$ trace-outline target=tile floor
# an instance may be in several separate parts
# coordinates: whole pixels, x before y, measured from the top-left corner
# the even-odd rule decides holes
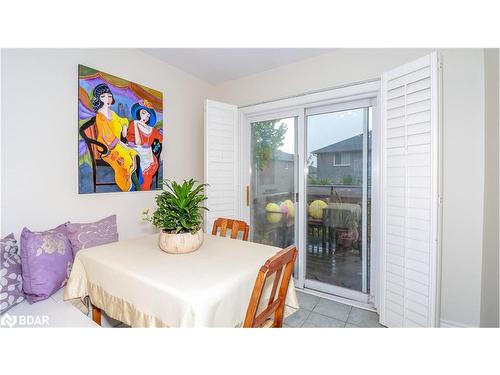
[[[284,328],[384,328],[378,323],[379,317],[376,313],[347,305],[298,291],[297,292],[300,308],[293,314],[284,319]]]
[[[300,308],[293,314],[284,319],[283,328],[385,328],[378,323],[379,317],[377,313],[347,305],[316,296],[297,291]],[[129,326],[110,318],[103,314],[103,326],[109,327],[124,328]]]

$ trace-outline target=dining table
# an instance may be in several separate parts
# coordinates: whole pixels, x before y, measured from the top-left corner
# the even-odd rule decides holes
[[[132,327],[240,327],[244,320],[247,308],[259,269],[272,256],[278,252],[281,248],[241,240],[205,234],[203,243],[199,249],[187,254],[170,254],[161,250],[158,245],[158,233],[79,250],[76,254],[71,272],[64,293],[65,300],[90,298],[93,307],[104,311],[107,315]],[[292,277],[285,302],[285,316],[295,311],[299,307]],[[273,279],[269,278],[262,297],[262,303],[267,302],[266,298],[270,293]]]

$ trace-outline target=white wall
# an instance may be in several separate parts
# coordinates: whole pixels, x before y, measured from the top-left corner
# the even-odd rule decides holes
[[[383,71],[402,64],[410,60],[415,59],[430,52],[430,50],[406,49],[341,49],[330,53],[321,55],[295,63],[236,80],[232,80],[215,86],[213,93],[214,99],[230,102],[242,106],[302,93],[335,86],[347,84],[368,79],[379,78]]]
[[[465,50],[446,50],[443,54],[443,185],[443,243],[442,266],[442,318],[448,321],[474,326],[480,326],[480,307],[483,230],[484,172],[484,65],[483,50],[477,49]]]
[[[444,180],[442,274],[442,295],[441,318],[451,323],[476,326],[480,325],[481,269],[483,230],[484,154],[484,72],[483,49],[461,49],[457,50],[442,50],[444,68],[443,75],[443,116],[444,120],[443,169]],[[409,49],[391,50],[344,49],[289,65],[221,84],[215,87],[212,98],[238,105],[247,105],[310,91],[379,77],[384,71],[427,54],[430,50]]]
[[[161,91],[164,95],[165,139],[163,152],[165,177],[174,179],[195,178],[203,180],[203,101],[208,95],[210,85],[137,50],[103,49],[21,49],[17,50],[2,50],[1,59],[2,75],[1,176],[2,180],[1,211],[1,236],[14,232],[17,239],[23,226],[36,230],[48,229],[68,220],[76,222],[92,221],[114,213],[118,214],[118,228],[121,239],[133,237],[152,231],[151,224],[140,221],[140,212],[146,207],[153,207],[155,192],[110,193],[78,195],[77,126],[78,122],[77,89],[77,64],[83,64]]]
[[[499,327],[499,321],[499,195],[499,107],[499,49],[485,49],[485,126],[485,189],[483,254],[482,271],[481,318],[481,326],[488,327]]]

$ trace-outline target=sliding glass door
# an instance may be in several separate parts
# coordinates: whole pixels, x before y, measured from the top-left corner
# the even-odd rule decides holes
[[[306,233],[305,286],[317,290],[367,302],[367,296],[369,292],[369,232],[370,190],[371,181],[369,163],[369,155],[371,147],[371,106],[357,102],[306,110],[306,159],[308,172],[306,186]]]
[[[248,178],[244,182],[246,189],[246,208],[243,215],[250,223],[251,241],[283,248],[292,244],[297,246],[299,254],[294,273],[295,282],[298,287],[336,295],[366,303],[370,302],[370,251],[371,153],[372,99],[359,99],[320,107],[303,107],[285,112],[249,117],[245,131],[246,156],[241,168],[249,170]]]

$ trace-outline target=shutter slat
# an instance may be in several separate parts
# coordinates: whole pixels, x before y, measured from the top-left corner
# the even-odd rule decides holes
[[[428,252],[424,251],[422,251],[410,248],[406,248],[406,257],[407,259],[411,259],[419,261],[424,262],[428,261],[429,257],[429,256]]]
[[[413,93],[430,88],[431,82],[430,78],[424,78],[424,79],[409,83],[406,87],[406,89],[407,95],[411,95]]]
[[[428,307],[429,305],[429,301],[428,296],[425,296],[411,290],[407,290],[406,293],[407,298],[412,301],[421,305],[425,307]]]
[[[402,306],[404,305],[404,296],[401,294],[399,294],[389,289],[388,290],[387,295],[387,299],[397,305]],[[398,288],[394,290],[402,290],[402,288]]]
[[[408,93],[406,99],[407,97],[407,103],[410,104],[421,102],[426,100],[430,100],[431,96],[431,92],[430,89],[425,89],[411,93]]]
[[[410,135],[424,133],[430,132],[430,123],[428,122],[422,122],[424,123],[413,124],[408,126],[407,129],[408,135]]]
[[[405,289],[400,285],[395,284],[389,281],[387,281],[387,288],[391,293],[404,297],[404,293]],[[422,296],[416,293],[414,293],[420,296]],[[423,295],[422,297],[424,297]]]
[[[397,266],[404,267],[404,257],[400,255],[390,254],[392,253],[388,252],[387,259],[388,263],[391,263]]]
[[[408,309],[407,310],[407,317],[405,326],[412,327],[424,327],[428,326],[428,321],[427,317],[417,313],[412,310]]]
[[[387,252],[395,254],[395,255],[404,256],[404,247],[388,243],[387,246]]]
[[[401,76],[390,79],[388,83],[388,88],[391,89],[401,86],[407,85],[410,82],[414,82],[426,79],[430,76],[430,70],[428,65],[417,70],[408,73]]]
[[[416,293],[427,298],[428,298],[429,294],[429,290],[428,287],[422,284],[408,280],[406,284],[406,290],[409,291]]]
[[[408,259],[406,263],[407,268],[420,273],[423,274],[428,275],[429,273],[429,267],[428,263],[421,262]]]
[[[391,310],[389,305],[387,308],[386,317],[387,315],[387,320],[391,322],[391,326],[396,327],[402,327],[403,325],[403,317],[402,313],[397,313]]]

